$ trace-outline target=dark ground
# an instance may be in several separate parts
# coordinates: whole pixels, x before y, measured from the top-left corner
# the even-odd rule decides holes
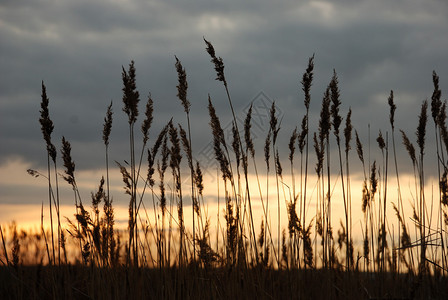
[[[118,267],[114,268],[97,268],[78,266],[47,267],[41,266],[21,266],[16,269],[12,267],[0,267],[0,299],[311,299],[315,300],[320,299],[448,299],[448,278],[440,275],[421,277],[405,274],[399,275],[388,273],[378,274],[354,273],[348,274],[340,271],[326,270],[272,270],[259,268],[249,269],[206,269],[196,267],[155,269]]]

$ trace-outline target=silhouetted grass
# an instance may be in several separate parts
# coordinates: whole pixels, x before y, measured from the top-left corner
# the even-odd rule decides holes
[[[301,81],[306,112],[289,137],[289,180],[282,164],[281,124],[276,113],[276,104],[272,103],[263,151],[265,166],[257,165],[257,150],[251,137],[252,104],[248,111],[240,134],[222,58],[217,56],[212,43],[204,40],[219,81],[223,83],[233,119],[231,137],[227,139],[211,97],[207,98],[215,160],[219,167],[217,199],[225,199],[224,214],[225,224],[208,215],[203,196],[204,180],[200,162],[195,159],[191,134],[187,74],[180,60],[175,56],[175,67],[178,75],[177,96],[186,114],[187,129],[171,119],[153,139],[149,133],[153,119],[153,98],[148,94],[143,121],[139,120],[140,93],[137,89],[135,62],[122,69],[123,112],[128,116],[129,134],[129,158],[117,161],[114,170],[109,167],[109,151],[113,117],[112,102],[107,108],[103,131],[106,175],[99,179],[98,189],[91,194],[91,212],[78,188],[70,141],[63,137],[61,151],[64,169],[62,177],[74,190],[75,218],[61,222],[57,153],[51,137],[54,126],[50,118],[47,91],[43,82],[40,123],[47,152],[47,174],[28,169],[30,175],[44,178],[48,183],[48,205],[50,224],[43,224],[44,204],[42,199],[41,228],[39,232],[18,231],[14,223],[8,228],[0,227],[2,242],[0,298],[106,299],[143,298],[183,299],[188,298],[228,298],[405,299],[443,298],[448,296],[446,251],[448,218],[448,169],[445,157],[448,146],[446,123],[446,102],[442,102],[438,75],[433,73],[434,91],[430,103],[436,138],[436,157],[425,156],[428,102],[423,101],[415,135],[417,150],[407,134],[400,129],[404,147],[410,156],[414,174],[415,199],[403,199],[395,143],[395,106],[393,90],[388,99],[394,165],[398,190],[395,199],[389,195],[389,134],[380,130],[376,142],[382,159],[372,162],[364,157],[364,145],[355,129],[356,153],[361,163],[363,186],[351,186],[353,172],[349,163],[353,130],[351,109],[346,113],[343,145],[341,145],[342,99],[336,70],[323,94],[317,133],[309,131],[311,92],[314,64],[314,54],[309,60]],[[120,172],[129,202],[128,229],[117,229],[109,180],[110,172]],[[439,194],[429,201],[425,193],[424,162],[435,158],[438,168]],[[360,242],[355,243],[352,204],[362,208]],[[259,225],[255,225],[252,200],[260,197],[262,213]],[[192,209],[191,233],[186,227],[184,211],[188,200]],[[337,221],[332,208],[334,201],[343,202],[343,218]],[[315,161],[316,191],[309,191],[312,171],[307,166]],[[269,181],[275,179],[277,197],[276,205],[269,197]],[[341,199],[333,195],[336,180],[340,180]],[[410,221],[405,214],[405,203],[410,203],[413,214]],[[270,211],[277,213],[277,228],[272,228]],[[332,164],[331,150],[337,150],[337,169]],[[434,223],[428,204],[439,210]],[[362,199],[352,199],[353,189],[362,191]],[[190,176],[188,186],[181,177],[185,168]],[[266,185],[258,178],[264,167],[266,172]],[[213,226],[216,230],[216,243],[209,237]],[[309,145],[314,148],[316,159],[309,157]],[[282,228],[282,219],[288,217],[287,228]],[[386,213],[392,209],[395,213],[395,221]],[[258,192],[249,188],[254,179]],[[140,135],[134,130],[142,122]],[[149,215],[148,205],[152,205],[153,215]],[[56,234],[52,223],[58,224]],[[287,210],[282,212],[282,200]],[[309,211],[312,203],[316,212]]]

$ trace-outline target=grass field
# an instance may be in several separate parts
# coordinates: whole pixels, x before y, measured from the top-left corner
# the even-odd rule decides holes
[[[175,56],[175,66],[178,76],[177,95],[185,113],[185,120],[168,120],[164,128],[150,139],[149,134],[153,120],[153,99],[149,96],[140,115],[140,95],[136,87],[136,72],[134,62],[122,70],[123,110],[127,117],[129,134],[129,156],[113,163],[109,159],[109,139],[115,113],[111,103],[106,110],[103,133],[105,174],[100,178],[98,188],[87,201],[80,193],[69,141],[62,137],[62,148],[57,149],[52,138],[53,129],[46,87],[42,81],[42,100],[39,120],[47,151],[47,170],[27,170],[30,175],[43,178],[48,182],[48,197],[42,205],[40,231],[17,230],[16,224],[1,227],[2,245],[0,276],[2,299],[125,299],[204,299],[292,298],[307,299],[442,299],[448,297],[447,266],[448,183],[447,176],[448,130],[446,124],[446,102],[442,101],[438,75],[433,73],[434,90],[430,101],[423,101],[415,126],[415,137],[395,128],[395,106],[393,90],[387,99],[390,124],[375,136],[375,145],[366,149],[351,121],[351,110],[342,116],[338,77],[335,70],[323,96],[317,132],[310,132],[309,113],[313,80],[314,56],[310,58],[300,81],[303,94],[304,113],[290,137],[288,146],[280,143],[278,137],[283,134],[274,103],[271,108],[263,149],[255,149],[251,128],[252,106],[248,110],[243,125],[237,120],[224,71],[224,64],[209,41],[204,40],[218,79],[222,83],[233,119],[230,136],[224,131],[211,97],[208,103],[214,158],[219,167],[217,196],[221,202],[217,217],[209,214],[204,196],[205,180],[200,161],[196,160],[191,131],[187,76],[180,60]],[[120,172],[129,202],[127,228],[117,228],[110,184],[110,172]],[[409,200],[399,182],[405,175],[397,163],[396,147],[405,147],[413,170],[413,198]],[[76,215],[70,219],[61,214],[61,184],[72,186]],[[437,164],[438,184],[435,195],[427,196],[425,166],[429,159]],[[350,156],[356,156],[361,166],[362,186],[353,186]],[[426,134],[436,135],[436,153],[435,157],[425,156]],[[364,153],[372,147],[381,153],[380,161],[370,161]],[[336,216],[334,203],[342,204],[342,213]],[[353,214],[354,206],[361,207],[361,217]],[[44,210],[51,222],[44,223]],[[289,157],[281,156],[287,146]],[[396,187],[397,192],[388,190],[388,185]],[[351,197],[362,190],[360,198]],[[354,217],[362,220],[354,226]]]

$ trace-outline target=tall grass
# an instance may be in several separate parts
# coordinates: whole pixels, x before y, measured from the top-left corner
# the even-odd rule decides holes
[[[34,234],[34,241],[13,227],[9,231],[0,226],[3,256],[1,261],[20,286],[19,293],[29,295],[21,269],[25,270],[25,264],[60,266],[49,270],[52,283],[37,283],[32,295],[44,295],[49,287],[53,297],[60,296],[76,297],[76,293],[96,298],[95,287],[106,289],[102,297],[143,296],[134,289],[140,286],[158,270],[155,286],[141,289],[164,298],[181,298],[206,295],[221,298],[243,291],[252,291],[262,297],[288,295],[271,289],[278,280],[268,281],[274,276],[289,283],[288,291],[304,297],[310,296],[308,284],[321,284],[333,298],[384,297],[425,298],[429,295],[446,295],[446,251],[448,215],[448,170],[444,159],[448,146],[448,131],[446,125],[446,102],[442,102],[438,75],[433,73],[434,91],[432,95],[431,110],[435,131],[436,157],[425,155],[428,101],[422,103],[415,134],[417,149],[404,131],[400,130],[404,147],[410,156],[414,173],[414,199],[403,199],[395,138],[395,106],[393,90],[385,101],[389,106],[390,135],[380,130],[376,140],[381,161],[365,159],[363,143],[355,129],[356,152],[361,166],[362,186],[352,186],[353,166],[350,156],[353,129],[351,108],[342,118],[342,97],[336,70],[324,92],[316,132],[310,132],[310,109],[314,64],[314,55],[308,59],[307,67],[300,82],[306,110],[289,138],[289,177],[283,170],[282,145],[278,140],[283,131],[273,102],[263,150],[267,182],[260,179],[263,167],[259,165],[251,129],[253,103],[249,108],[241,132],[230,94],[230,88],[224,73],[224,60],[217,56],[212,44],[204,39],[218,81],[222,82],[232,118],[231,136],[226,136],[211,96],[207,98],[214,155],[219,168],[217,199],[224,199],[224,225],[220,225],[220,211],[217,218],[209,217],[203,193],[204,183],[201,162],[195,158],[190,120],[187,73],[177,56],[174,65],[178,75],[177,96],[186,114],[186,129],[171,119],[153,139],[149,134],[153,119],[153,100],[150,93],[147,98],[143,120],[139,121],[140,94],[138,90],[135,63],[130,62],[128,69],[122,68],[123,111],[128,118],[129,144],[129,157],[117,162],[114,169],[109,164],[109,151],[113,117],[112,101],[107,108],[102,134],[105,152],[105,174],[99,181],[98,189],[91,194],[91,212],[78,187],[70,142],[62,136],[61,156],[64,168],[63,178],[74,191],[75,218],[61,221],[56,147],[51,138],[54,126],[50,118],[47,91],[43,81],[40,122],[47,153],[47,169],[45,175],[35,170],[27,170],[31,175],[43,177],[48,183],[48,208],[50,224],[43,224],[43,201],[41,231]],[[127,230],[117,229],[110,185],[110,172],[121,172],[125,192],[129,201]],[[425,192],[428,182],[425,173],[425,162],[435,158],[438,169],[437,217],[435,222],[432,214],[433,200],[429,201]],[[73,280],[73,274],[87,276],[89,280],[79,289],[72,284],[70,291],[59,288],[58,275]],[[398,189],[396,194],[389,191],[389,135],[392,140],[393,160]],[[260,201],[262,213],[259,226],[253,213],[257,197]],[[34,242],[35,260],[29,259],[23,249]],[[185,209],[191,205],[192,227],[185,225]],[[270,180],[275,180],[277,200],[270,199]],[[343,203],[343,216],[334,214],[334,203]],[[352,210],[353,205],[359,206],[363,214],[358,221]],[[216,227],[216,248],[212,247],[210,228]],[[106,288],[111,283],[116,284],[124,278],[124,287]],[[182,176],[185,169],[189,172],[189,184],[185,184]],[[413,213],[410,221],[405,205],[408,201]],[[361,228],[362,237],[353,236],[354,227]],[[353,199],[354,189],[362,193],[362,199]],[[276,213],[277,228],[273,228],[271,213]],[[203,280],[214,283],[204,291]],[[334,195],[336,184],[341,192],[340,198]],[[309,146],[314,148],[315,160],[309,154]],[[340,280],[341,270],[350,275]],[[258,192],[251,189],[254,179]],[[315,162],[314,172],[307,166]],[[220,280],[224,280],[225,291],[220,286]],[[141,121],[140,134],[135,130]],[[388,212],[394,210],[395,221]],[[323,297],[318,289],[310,289]],[[428,283],[436,288],[431,290],[427,288]],[[330,156],[336,150],[337,157]]]

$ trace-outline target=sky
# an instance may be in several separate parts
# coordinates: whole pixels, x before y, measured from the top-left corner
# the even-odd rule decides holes
[[[208,156],[212,139],[206,102],[210,94],[223,126],[230,125],[231,115],[223,84],[215,80],[216,74],[205,48],[204,37],[214,45],[217,55],[223,58],[229,89],[238,119],[243,120],[249,104],[253,103],[259,111],[253,127],[258,153],[262,153],[263,142],[267,132],[267,108],[275,101],[279,117],[282,121],[279,142],[283,157],[287,157],[287,142],[292,131],[300,122],[305,112],[301,80],[309,59],[314,53],[315,65],[310,112],[311,132],[316,130],[323,93],[335,70],[338,76],[341,93],[341,113],[344,118],[350,107],[353,111],[352,122],[367,147],[370,133],[371,160],[381,158],[375,142],[379,130],[390,135],[388,96],[393,89],[397,107],[395,122],[397,129],[403,129],[414,143],[420,107],[424,99],[431,100],[433,69],[439,75],[443,101],[448,84],[448,62],[446,52],[448,48],[448,2],[441,0],[356,1],[352,0],[322,1],[299,1],[135,0],[1,0],[0,9],[0,205],[39,203],[47,191],[25,172],[28,168],[44,171],[46,167],[46,150],[38,120],[41,98],[41,82],[45,83],[50,101],[49,108],[54,125],[53,142],[60,148],[62,135],[70,142],[77,171],[98,175],[104,167],[104,147],[102,141],[102,128],[107,106],[113,102],[114,119],[110,141],[110,159],[122,162],[129,157],[129,140],[126,116],[123,111],[121,72],[134,59],[137,75],[137,85],[141,98],[140,112],[144,112],[144,104],[149,93],[154,101],[154,124],[150,131],[150,144],[163,126],[172,118],[175,123],[187,124],[184,110],[176,96],[177,75],[175,67],[175,55],[179,58],[187,72],[188,98],[191,103],[191,124],[194,155],[208,170],[209,164]],[[410,161],[402,145],[398,143],[399,163],[403,170],[410,171]],[[435,154],[433,131],[428,131],[426,154]],[[428,171],[434,171],[435,163],[428,160]],[[10,218],[3,213],[0,222]],[[427,127],[433,128],[432,118]]]

